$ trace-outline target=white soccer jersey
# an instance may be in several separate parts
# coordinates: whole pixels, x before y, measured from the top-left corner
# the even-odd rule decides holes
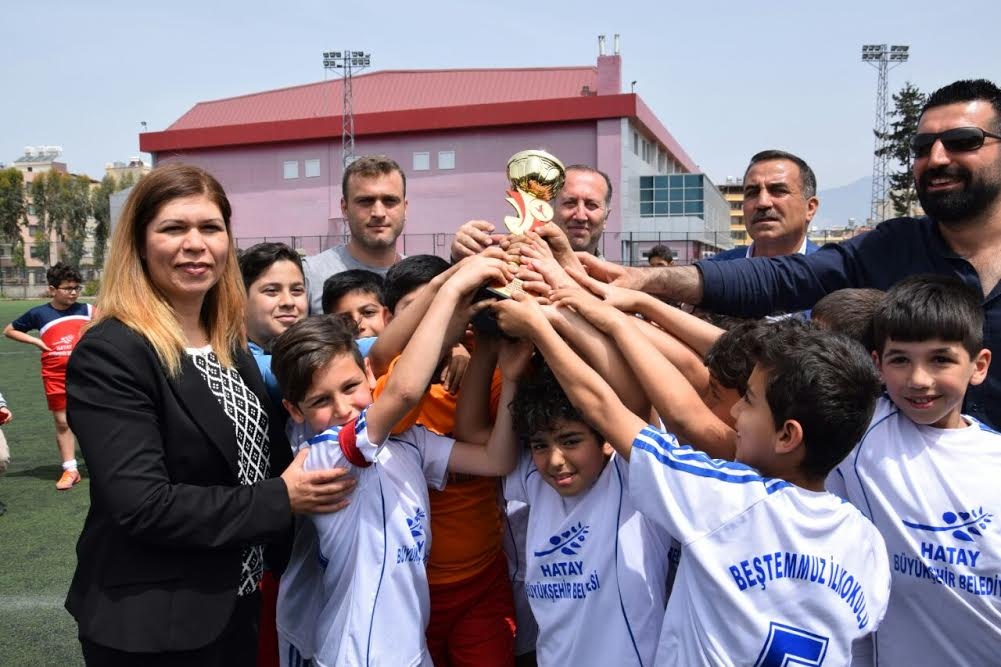
[[[596,665],[652,665],[665,606],[671,537],[637,512],[628,494],[628,467],[620,457],[612,456],[592,488],[576,496],[564,498],[542,479],[529,453],[524,452],[517,468],[504,481],[507,499],[525,502],[530,505],[525,556],[524,590],[538,625],[537,658],[539,666]]]
[[[888,398],[880,399],[870,427],[858,446],[829,477],[829,489],[842,494],[872,520],[886,541],[892,573],[892,590],[887,614],[875,637],[875,659],[877,665],[1001,665],[1001,530],[996,514],[1001,508],[1001,435],[967,416],[967,428],[943,429],[918,425],[905,416]]]
[[[858,510],[830,493],[809,491],[779,479],[766,478],[744,464],[714,460],[690,447],[679,447],[674,436],[646,426],[633,442],[630,466],[630,492],[641,513],[658,522],[682,543],[682,556],[663,623],[656,664],[689,667],[700,665],[849,665],[852,642],[872,631],[884,616],[891,578],[884,543],[877,530]]]
[[[304,468],[311,470],[352,466],[357,483],[348,506],[337,513],[310,515],[316,527],[318,549],[315,554],[322,567],[322,600],[316,620],[314,662],[321,667],[352,665],[391,666],[432,665],[425,641],[425,631],[429,616],[428,588],[425,567],[431,545],[428,517],[428,486],[443,488],[454,439],[436,435],[418,425],[390,438],[382,447],[368,441],[364,411],[352,429],[331,429],[309,439],[310,449]]]
[[[315,526],[306,516],[296,516],[294,541],[289,561],[280,578],[276,614],[276,625],[278,634],[284,642],[295,647],[297,655],[304,659],[311,659],[315,651],[315,631],[316,621],[322,601],[322,590],[318,583],[322,580],[323,570],[317,557],[317,540]],[[286,433],[294,455],[307,443],[309,433],[306,427],[289,420],[286,426]],[[281,650],[280,655],[280,667],[295,667],[296,660],[290,660],[289,650]]]

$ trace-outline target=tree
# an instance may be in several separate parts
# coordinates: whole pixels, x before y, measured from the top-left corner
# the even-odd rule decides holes
[[[118,184],[113,176],[108,173],[102,180],[99,186],[92,191],[91,198],[91,208],[96,224],[94,230],[94,245],[93,258],[95,267],[103,266],[105,252],[110,231],[110,197],[118,188]]]
[[[84,253],[87,234],[87,224],[91,216],[90,178],[84,175],[70,175],[64,179],[64,188],[60,191],[61,225],[65,258],[69,264],[75,267],[79,267]]]
[[[909,139],[916,133],[921,112],[927,97],[910,82],[906,82],[903,88],[892,96],[894,104],[893,118],[890,131],[883,133],[875,132],[876,136],[881,140],[882,146],[875,154],[881,157],[888,156],[900,167],[888,175],[889,185],[889,196],[896,215],[901,216],[910,215],[917,200],[912,173],[912,156]]]
[[[9,168],[0,170],[0,242],[10,244],[12,260],[16,266],[24,266],[24,260],[22,230],[27,221],[27,208],[23,175],[17,168]]]
[[[78,267],[82,258],[87,234],[87,223],[91,213],[90,182],[88,177],[67,174],[56,170],[52,170],[38,176],[32,183],[30,190],[36,215],[39,221],[39,229],[33,240],[40,245],[32,251],[32,256],[49,264],[49,240],[53,232],[62,244],[62,254],[69,263]]]

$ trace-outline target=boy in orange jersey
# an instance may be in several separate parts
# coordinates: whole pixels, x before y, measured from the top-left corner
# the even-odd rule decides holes
[[[513,661],[514,609],[506,559],[502,549],[502,518],[500,509],[498,479],[451,473],[445,490],[430,489],[430,518],[434,544],[427,567],[430,590],[431,615],[426,634],[428,647],[435,665],[511,665]],[[379,378],[375,392],[377,396],[385,385],[397,357],[447,275],[450,267],[445,260],[431,255],[418,255],[404,259],[390,269],[385,278],[383,297],[394,317],[372,349],[370,358],[375,369],[389,359],[388,372]],[[441,435],[452,435],[457,396],[440,381],[429,386],[415,422]],[[499,375],[494,374],[491,383],[490,408],[496,414],[501,386]],[[465,372],[478,372],[472,366]],[[484,372],[493,373],[492,366]]]

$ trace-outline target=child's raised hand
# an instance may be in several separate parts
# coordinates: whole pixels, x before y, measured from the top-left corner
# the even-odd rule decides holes
[[[549,222],[533,231],[546,243],[557,262],[562,266],[583,269],[581,262],[573,250],[566,234],[557,224]]]
[[[502,331],[509,336],[516,338],[529,338],[538,326],[549,326],[546,318],[536,300],[529,295],[522,293],[514,293],[510,299],[492,302],[490,306],[496,315],[498,324]]]
[[[534,346],[529,340],[523,339],[515,340],[501,339],[498,360],[498,367],[503,378],[516,381],[525,371],[530,361],[534,351]]]
[[[623,316],[619,310],[601,300],[586,290],[578,288],[555,290],[551,296],[554,304],[558,307],[570,307],[590,322],[601,331],[607,332],[611,329],[617,318]]]
[[[454,395],[458,392],[463,378],[470,362],[470,353],[461,343],[455,345],[451,348],[449,362],[444,366],[440,377],[441,383],[448,392]]]
[[[564,287],[577,286],[569,274],[550,253],[541,250],[535,244],[523,246],[521,254],[524,265],[542,277],[547,289],[558,289]],[[541,247],[549,249],[540,241]]]
[[[506,254],[496,247],[489,247],[478,254],[463,259],[457,266],[455,273],[450,276],[443,287],[449,287],[455,289],[461,296],[471,296],[485,283],[495,283],[501,285],[505,285],[512,280],[514,276],[506,261]]]
[[[631,289],[603,282],[595,279],[583,272],[571,268],[567,273],[578,284],[608,304],[620,310],[628,312],[637,312],[642,293]]]

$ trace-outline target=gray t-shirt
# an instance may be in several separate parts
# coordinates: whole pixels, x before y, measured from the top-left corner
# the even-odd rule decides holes
[[[346,245],[340,245],[324,251],[316,255],[304,258],[303,265],[309,299],[310,314],[322,314],[322,297],[324,281],[331,276],[346,270],[359,269],[371,271],[385,277],[390,267],[373,267],[362,263],[355,259],[349,252]]]

